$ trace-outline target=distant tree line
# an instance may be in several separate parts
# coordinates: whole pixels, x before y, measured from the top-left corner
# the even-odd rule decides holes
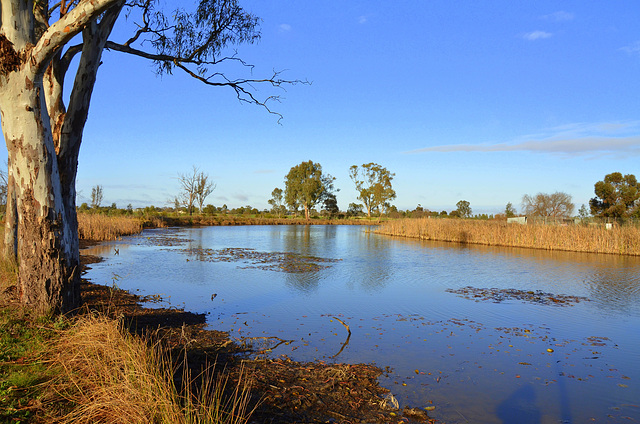
[[[209,176],[194,166],[189,173],[177,175],[182,189],[173,201],[173,207],[148,207],[134,210],[130,204],[124,209],[118,209],[114,203],[108,207],[101,206],[104,194],[103,186],[97,185],[92,188],[90,204],[80,204],[79,211],[113,214],[152,213],[177,213],[210,215],[222,214],[284,217],[289,214],[295,216],[301,214],[307,221],[312,217],[347,218],[370,217],[374,214],[391,218],[420,218],[503,219],[520,216],[552,222],[578,218],[583,220],[597,218],[620,221],[640,219],[640,185],[633,174],[624,175],[618,172],[608,174],[594,185],[595,197],[589,200],[589,208],[584,203],[574,215],[576,209],[571,196],[564,192],[526,194],[522,197],[520,214],[510,201],[502,213],[496,214],[474,214],[470,202],[464,199],[457,202],[454,210],[431,211],[418,204],[415,209],[400,210],[390,202],[397,197],[391,183],[396,175],[379,164],[373,163],[351,166],[348,172],[362,203],[351,202],[343,213],[337,205],[335,178],[323,172],[322,166],[312,161],[305,161],[291,168],[284,179],[284,189],[274,188],[268,201],[270,209],[259,209],[250,205],[230,209],[227,205],[215,206],[204,202],[217,186]],[[0,171],[0,207],[6,203],[6,174]]]

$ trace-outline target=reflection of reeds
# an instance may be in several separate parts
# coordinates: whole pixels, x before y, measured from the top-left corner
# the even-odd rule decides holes
[[[239,424],[248,421],[248,412],[250,379],[246,374],[240,375],[238,383],[227,387],[227,379],[205,375],[201,377],[203,382],[196,394],[191,387],[189,374],[182,375],[183,389],[178,388],[174,382],[175,369],[170,359],[156,346],[149,347],[144,340],[127,332],[117,321],[103,317],[86,316],[57,340],[53,349],[52,367],[58,377],[50,383],[53,392],[73,406],[67,414],[55,421],[68,423],[193,423]]]
[[[80,239],[99,241],[115,240],[123,236],[140,233],[142,230],[142,221],[138,218],[126,216],[110,216],[99,214],[94,214],[78,213],[78,231]]]
[[[519,247],[554,250],[632,255],[640,255],[640,229],[633,226],[615,226],[609,230],[602,226],[570,225],[563,226],[559,225],[530,224],[526,225],[507,224],[503,221],[484,221],[453,219],[436,219],[422,218],[389,221],[382,224],[375,232],[379,234],[408,237],[429,240],[447,241],[495,246]]]

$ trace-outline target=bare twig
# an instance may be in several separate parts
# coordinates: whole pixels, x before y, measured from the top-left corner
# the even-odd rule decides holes
[[[347,329],[349,336],[351,336],[351,333],[349,325],[348,326],[345,322],[338,318],[334,316],[333,318],[337,320],[339,322]]]

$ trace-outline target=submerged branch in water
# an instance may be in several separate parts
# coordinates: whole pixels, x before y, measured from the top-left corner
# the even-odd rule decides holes
[[[347,330],[348,331],[348,335],[345,341],[338,352],[330,358],[334,358],[338,356],[344,349],[349,343],[351,335],[350,326],[340,319],[334,316],[335,317],[331,317],[336,320],[342,324]]]

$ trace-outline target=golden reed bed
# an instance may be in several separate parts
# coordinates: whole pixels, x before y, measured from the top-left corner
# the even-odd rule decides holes
[[[640,228],[633,226],[615,226],[611,229],[607,229],[603,226],[577,225],[557,225],[529,224],[525,225],[509,224],[503,221],[481,221],[457,219],[436,219],[422,218],[387,221],[374,232],[378,234],[416,238],[424,240],[433,240],[499,246],[518,247],[553,250],[631,255],[640,256]]]
[[[313,219],[306,221],[300,218],[268,218],[227,215],[207,216],[196,215],[192,216],[145,216],[109,215],[93,213],[78,213],[78,231],[80,240],[106,241],[118,239],[123,236],[137,234],[145,228],[162,228],[174,226],[214,226],[253,225],[370,225],[374,223],[364,219]]]
[[[139,218],[127,216],[110,216],[98,214],[92,214],[78,213],[78,232],[80,240],[90,240],[99,241],[116,240],[123,236],[136,234],[141,232],[143,227],[143,222]]]

